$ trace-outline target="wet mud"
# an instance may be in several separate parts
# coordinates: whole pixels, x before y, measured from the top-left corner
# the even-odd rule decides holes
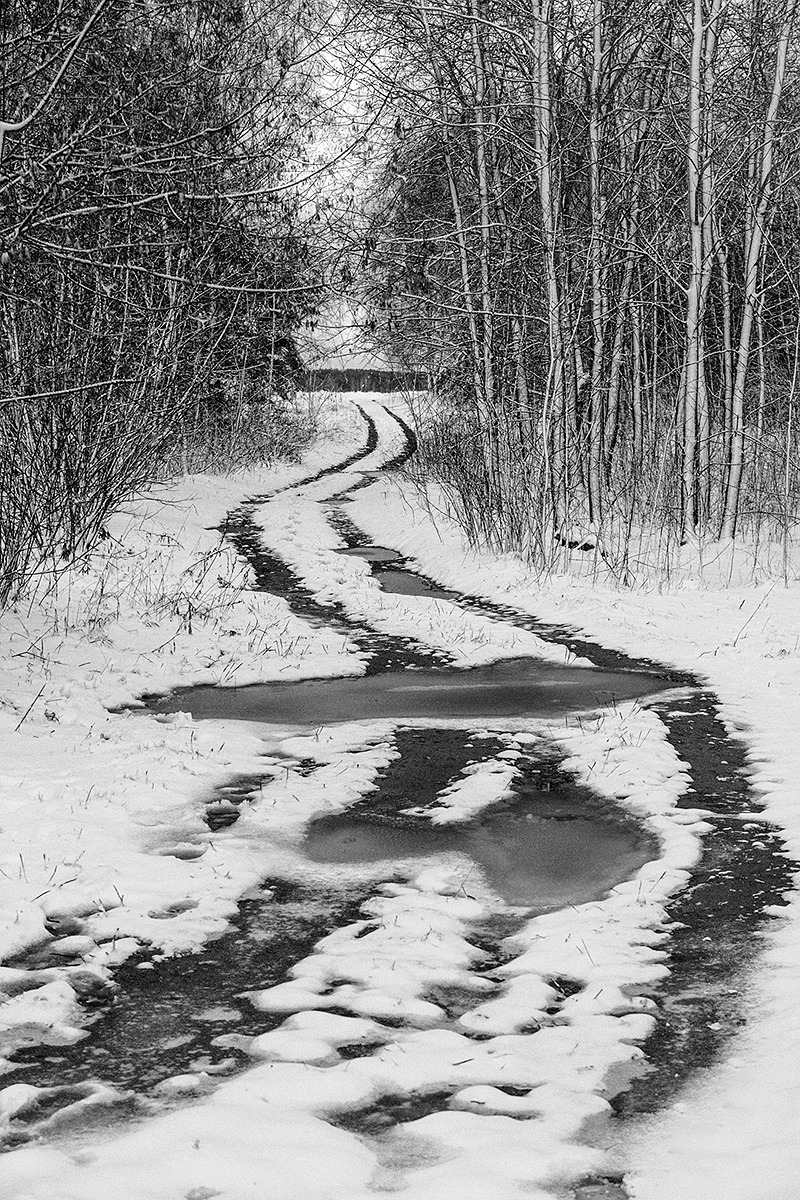
[[[747,780],[748,761],[743,743],[728,734],[718,715],[713,694],[700,688],[677,703],[653,705],[665,724],[670,741],[690,769],[693,790],[679,801],[679,807],[700,807],[715,812],[714,831],[704,836],[703,855],[689,882],[668,907],[675,924],[669,943],[669,977],[651,994],[659,1007],[657,1028],[643,1046],[650,1070],[611,1102],[620,1117],[655,1111],[674,1098],[687,1080],[716,1062],[732,1035],[747,1023],[750,1008],[748,985],[764,947],[764,937],[775,917],[771,909],[786,906],[798,864],[791,859],[777,831],[768,822],[742,818],[757,813],[762,807]]]
[[[400,636],[382,633],[366,624],[351,619],[343,606],[337,603],[320,601],[285,562],[264,548],[258,528],[247,508],[242,508],[231,514],[225,528],[226,535],[240,554],[249,562],[253,570],[256,589],[282,597],[291,607],[294,613],[316,627],[324,627],[339,633],[352,649],[365,656],[367,675],[377,675],[392,669],[406,669],[449,664],[453,661],[447,653]]]
[[[240,903],[232,927],[197,953],[155,958],[145,950],[116,970],[114,993],[100,997],[93,1006],[93,1019],[85,1038],[69,1046],[33,1046],[15,1051],[12,1071],[3,1076],[3,1085],[20,1082],[59,1091],[50,1097],[48,1106],[66,1110],[81,1098],[80,1085],[91,1083],[132,1091],[145,1100],[168,1078],[194,1072],[213,1078],[246,1068],[252,1061],[236,1041],[274,1029],[285,1017],[258,1012],[244,993],[282,982],[291,966],[308,954],[323,936],[356,919],[368,892],[362,888],[274,880]],[[38,1107],[13,1123],[4,1150],[29,1140],[49,1114]],[[14,964],[32,970],[53,965],[46,948]]]
[[[408,559],[398,550],[392,558],[383,557],[390,547],[374,547],[366,533],[357,526],[339,504],[331,503],[328,509],[328,521],[346,543],[346,549],[339,552],[356,554],[373,563],[372,572],[381,584],[384,572],[391,572],[387,592],[396,591],[396,574],[402,574],[415,581],[404,585],[404,594],[429,594],[438,589],[446,593],[445,598],[465,611],[533,633],[550,643],[563,646],[568,654],[584,658],[598,668],[636,674],[645,672],[660,680],[660,687],[697,686],[698,680],[691,673],[645,657],[635,657],[615,649],[601,646],[585,638],[574,628],[545,621],[510,605],[500,604],[469,593],[449,591],[411,566]],[[381,555],[376,559],[371,555],[374,549],[380,549]]]

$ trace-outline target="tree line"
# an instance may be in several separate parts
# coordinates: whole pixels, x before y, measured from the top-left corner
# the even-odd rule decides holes
[[[321,284],[303,230],[296,185],[314,109],[298,12],[243,0],[3,0],[0,23],[0,601],[12,597],[26,579],[95,543],[120,499],[177,461],[185,466],[201,461],[194,451],[248,404],[266,406],[288,389],[296,362],[293,332],[318,303]],[[272,427],[282,415],[272,404]]]
[[[422,449],[471,535],[501,547],[522,547],[545,567],[570,542],[618,547],[623,562],[635,530],[647,527],[667,543],[750,534],[788,538],[798,513],[797,377],[800,360],[798,137],[800,118],[797,0],[447,0],[376,1],[362,13],[364,37],[383,49],[369,60],[376,90],[391,88],[397,117],[384,169],[372,197],[361,265],[378,335],[408,365],[427,369],[437,404]]]
[[[264,429],[251,413],[267,411],[272,449],[290,421],[281,403],[298,365],[294,334],[318,309],[332,280],[367,303],[373,334],[404,370],[430,382],[420,456],[472,538],[521,549],[546,568],[571,544],[595,548],[624,572],[641,529],[665,551],[688,539],[779,536],[787,547],[799,507],[797,389],[800,352],[798,155],[800,119],[797,0],[351,0],[345,5],[295,0],[289,8],[245,0],[8,0],[0,10],[0,603],[29,579],[93,545],[123,495],[172,466],[190,467],[221,428]]]

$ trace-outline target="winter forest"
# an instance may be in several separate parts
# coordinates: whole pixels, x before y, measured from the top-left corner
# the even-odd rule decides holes
[[[556,1200],[793,1200],[800,1175],[800,286],[800,0],[769,0],[0,0],[0,1197],[12,1200]]]
[[[366,333],[404,371],[425,372],[435,406],[420,456],[472,538],[523,552],[546,569],[571,540],[612,546],[618,562],[642,532],[664,552],[687,538],[761,537],[789,541],[798,511],[796,394],[800,346],[798,287],[798,58],[794,0],[633,1],[475,0],[444,6],[419,2],[275,5],[223,0],[187,4],[165,0],[7,0],[2,11],[0,147],[1,580],[6,598],[56,549],[64,560],[96,541],[119,498],[147,479],[220,453],[256,457],[300,436],[281,401],[297,383],[299,337],[334,295],[354,299]],[[252,403],[261,417],[245,431],[239,414]]]

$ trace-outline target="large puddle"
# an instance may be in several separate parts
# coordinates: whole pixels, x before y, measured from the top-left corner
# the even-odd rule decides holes
[[[477,869],[492,889],[510,905],[529,907],[542,911],[594,899],[631,875],[654,854],[654,844],[631,829],[575,811],[558,819],[543,817],[537,799],[529,797],[466,826],[432,825],[428,821],[405,825],[371,820],[355,813],[313,823],[302,849],[310,860],[322,863],[356,863],[385,861],[395,867],[410,858],[460,854],[466,860],[463,887],[467,895],[476,882],[472,873]]]
[[[618,701],[647,696],[663,688],[664,679],[654,674],[559,666],[531,659],[514,659],[472,669],[441,668],[391,671],[355,678],[318,679],[289,683],[258,684],[235,688],[206,686],[186,689],[152,701],[150,707],[157,712],[187,711],[195,718],[237,719],[282,724],[319,725],[367,719],[442,719],[449,720],[536,717],[607,707]]]
[[[507,796],[468,821],[441,823],[448,786],[483,765],[500,763],[508,739],[496,734],[474,735],[459,729],[400,729],[396,730],[395,743],[400,752],[378,776],[375,790],[345,812],[316,820],[309,827],[303,847],[305,858],[317,863],[386,863],[386,873],[415,870],[412,860],[458,854],[463,864],[463,886],[466,893],[486,885],[507,904],[541,912],[594,899],[630,876],[657,853],[656,843],[630,817],[578,784],[562,767],[554,749],[542,742],[512,760],[515,774]]]

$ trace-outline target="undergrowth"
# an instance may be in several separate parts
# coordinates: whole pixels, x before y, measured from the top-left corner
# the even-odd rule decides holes
[[[470,413],[455,413],[430,398],[414,404],[419,450],[404,470],[429,509],[457,522],[472,547],[485,547],[497,553],[517,552],[540,577],[563,573],[588,574],[626,586],[667,583],[689,572],[722,583],[796,576],[795,549],[800,521],[800,477],[795,467],[800,458],[800,434],[789,448],[763,430],[743,479],[740,516],[736,539],[719,539],[721,513],[711,507],[705,525],[687,534],[681,516],[678,473],[674,459],[674,439],[667,427],[646,449],[642,469],[619,465],[609,487],[610,500],[601,521],[589,521],[585,501],[585,490],[578,471],[570,502],[560,521],[555,520],[551,496],[544,482],[543,460],[535,455],[507,456],[503,489],[492,498]],[[722,474],[723,445],[714,443],[710,457],[712,474]]]
[[[297,461],[316,433],[318,412],[314,405],[277,401],[220,413],[199,412],[194,423],[170,423],[167,413],[155,413],[144,405],[125,408],[107,403],[89,413],[78,405],[9,403],[0,407],[0,609],[16,602],[41,581],[45,585],[107,539],[109,520],[126,499],[154,482],[168,480],[189,472],[227,473],[239,468],[273,464],[277,460]]]

